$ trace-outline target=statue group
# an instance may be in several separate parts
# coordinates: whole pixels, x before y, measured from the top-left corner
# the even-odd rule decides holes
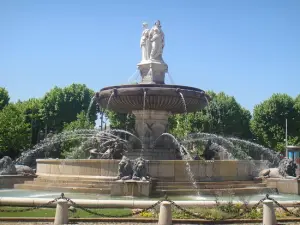
[[[142,61],[158,61],[163,62],[162,56],[163,50],[165,43],[164,34],[161,28],[161,25],[159,19],[150,30],[149,28],[148,30],[148,25],[147,23],[143,23],[143,30],[140,45],[142,52]]]

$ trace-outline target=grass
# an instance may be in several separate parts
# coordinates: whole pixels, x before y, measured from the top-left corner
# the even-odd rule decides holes
[[[202,218],[213,220],[224,220],[232,218],[236,215],[240,214],[244,210],[242,206],[236,205],[229,205],[227,206],[221,206],[213,208],[205,208],[201,207],[194,208],[190,208],[189,211],[194,213],[198,215]],[[131,218],[132,209],[126,208],[121,209],[119,208],[104,208],[102,209],[89,209],[93,212],[103,215],[104,216],[94,215],[80,209],[78,209],[74,212],[69,211],[69,218],[90,218],[113,217],[123,217]],[[55,217],[56,208],[41,208],[37,209],[24,212],[0,212],[0,217],[15,217],[13,218],[22,217],[32,217],[36,218]],[[256,209],[237,217],[241,219],[262,219],[262,209]],[[133,217],[144,218],[158,218],[159,211],[159,207],[142,213]],[[184,213],[177,209],[173,208],[172,211],[172,217],[175,219],[194,219],[195,217]],[[292,216],[281,210],[276,210],[276,218],[286,218]],[[3,210],[17,210],[28,209],[28,207],[0,207],[0,211]]]
[[[39,208],[41,209],[36,209],[31,211],[23,212],[0,212],[0,218],[3,217],[35,217],[39,218],[48,217],[55,217],[55,213],[56,209],[54,208]],[[106,208],[104,209],[91,209],[91,211],[99,213],[105,215],[109,217],[121,217],[121,216],[130,214],[133,210],[126,208],[122,209]],[[91,214],[80,209],[77,209],[76,212],[69,212],[69,217],[72,218],[92,218],[99,217],[99,216]],[[0,211],[3,210],[16,210],[27,209],[27,207],[0,207]]]

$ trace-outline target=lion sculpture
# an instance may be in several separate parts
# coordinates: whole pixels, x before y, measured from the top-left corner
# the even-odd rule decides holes
[[[124,155],[119,163],[119,165],[118,170],[119,174],[117,178],[119,180],[128,180],[132,179],[133,171],[132,164],[130,160],[130,159],[125,156]]]
[[[133,175],[132,179],[135,180],[141,180],[145,181],[150,179],[150,177],[147,173],[146,162],[142,157],[138,157],[140,158],[135,159],[133,169]]]
[[[279,166],[276,168],[271,168],[262,170],[259,174],[259,177],[272,178],[287,178],[291,179],[296,178],[296,172],[297,166],[292,159],[284,158],[279,162]]]

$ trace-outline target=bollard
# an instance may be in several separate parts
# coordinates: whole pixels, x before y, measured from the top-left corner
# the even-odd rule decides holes
[[[57,225],[68,224],[68,202],[66,200],[62,199],[61,199],[57,201],[56,211],[54,225]]]
[[[277,223],[275,213],[273,202],[274,201],[269,200],[265,200],[263,203],[263,225],[276,225]]]
[[[172,216],[171,207],[171,203],[167,201],[163,201],[162,203],[161,201],[160,207],[159,218],[158,225],[172,225]]]

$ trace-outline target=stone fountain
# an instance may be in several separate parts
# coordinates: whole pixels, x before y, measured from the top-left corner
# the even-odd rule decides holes
[[[141,79],[140,83],[133,85],[126,85],[106,87],[100,90],[96,95],[96,101],[103,109],[108,108],[116,112],[134,114],[136,119],[135,128],[137,135],[142,141],[142,145],[133,147],[133,150],[128,152],[128,157],[133,159],[139,157],[142,151],[143,158],[150,160],[172,160],[176,159],[176,153],[172,141],[168,138],[163,138],[155,144],[154,151],[152,145],[159,136],[163,133],[168,132],[168,119],[170,115],[175,114],[193,112],[201,110],[208,104],[209,96],[201,89],[191,87],[176,85],[169,85],[165,84],[165,75],[168,70],[168,66],[164,61],[162,56],[165,44],[165,36],[161,27],[160,21],[157,21],[152,29],[148,29],[145,22],[140,44],[142,51],[142,60],[137,66],[140,73]]]
[[[15,188],[42,190],[49,190],[107,194],[114,195],[150,196],[165,193],[172,195],[211,194],[218,192],[225,192],[229,189],[237,194],[254,193],[268,189],[264,183],[253,179],[265,164],[261,161],[250,160],[218,160],[214,161],[192,160],[177,160],[180,153],[183,157],[182,149],[174,143],[170,136],[160,136],[168,131],[168,119],[170,115],[200,111],[209,103],[210,97],[201,89],[185,86],[165,84],[165,75],[168,71],[168,66],[163,59],[163,53],[165,45],[165,36],[160,21],[157,21],[150,30],[145,22],[140,43],[142,53],[142,60],[137,66],[142,80],[137,84],[105,87],[96,93],[95,100],[98,105],[105,109],[112,110],[116,112],[134,114],[136,119],[135,128],[135,135],[140,141],[135,138],[130,139],[131,146],[124,154],[122,160],[110,159],[37,159],[37,177],[32,181],[28,181],[23,184],[16,184]],[[114,149],[110,147],[109,155]],[[123,142],[119,145],[110,146],[123,146]],[[92,152],[95,156],[98,152]]]

